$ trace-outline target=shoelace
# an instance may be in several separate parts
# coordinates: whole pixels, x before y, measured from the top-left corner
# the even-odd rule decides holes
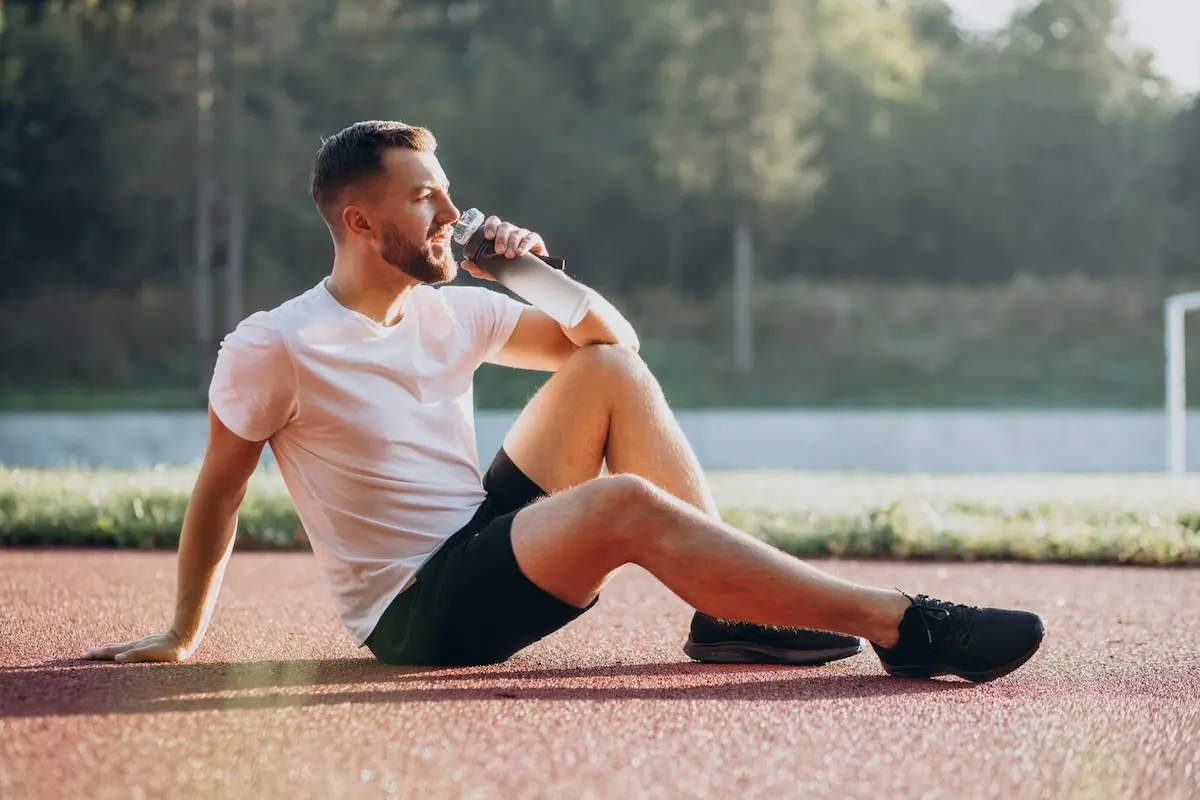
[[[970,613],[971,607],[940,601],[925,595],[919,595],[915,598],[898,589],[907,598],[917,610],[927,634],[927,638],[930,645],[934,644],[933,628],[939,629],[939,639],[944,638],[954,646],[965,648],[970,644],[974,615]]]

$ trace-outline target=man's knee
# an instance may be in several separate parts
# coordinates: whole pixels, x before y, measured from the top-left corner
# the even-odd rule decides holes
[[[582,347],[570,357],[568,364],[571,368],[579,370],[591,378],[603,381],[608,384],[652,386],[655,382],[652,374],[645,362],[638,354],[629,348],[617,345],[598,344]]]
[[[607,535],[635,549],[668,528],[664,524],[670,505],[669,497],[652,482],[640,476],[631,474],[622,474],[595,480],[604,495],[603,503],[609,523]]]
[[[532,530],[544,529],[550,531],[571,549],[579,548],[608,557],[620,557],[620,563],[629,563],[651,537],[664,528],[665,494],[649,481],[633,474],[622,474],[614,476],[595,478],[518,512],[517,521],[522,527],[529,523]],[[518,526],[514,524],[514,538]]]
[[[610,496],[609,500],[614,508],[627,509],[636,512],[642,512],[654,508],[660,501],[661,491],[650,481],[639,475],[628,473],[624,473],[596,480],[604,484]]]

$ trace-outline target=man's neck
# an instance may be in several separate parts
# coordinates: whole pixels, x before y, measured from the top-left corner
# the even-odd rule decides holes
[[[390,265],[367,264],[342,254],[336,254],[330,277],[326,280],[326,288],[341,305],[385,326],[395,325],[402,318],[409,294],[418,283]]]

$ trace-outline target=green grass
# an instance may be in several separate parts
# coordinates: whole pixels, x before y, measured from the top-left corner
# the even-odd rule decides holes
[[[797,556],[926,560],[1003,560],[1065,563],[1200,566],[1200,476],[1178,479],[1156,476],[1069,477],[1065,476],[896,477],[780,472],[713,473],[713,490],[727,521]],[[0,469],[0,546],[175,548],[195,472],[180,469],[145,471],[48,471]],[[259,471],[254,477],[240,515],[237,546],[241,549],[306,549],[308,545],[277,472]]]

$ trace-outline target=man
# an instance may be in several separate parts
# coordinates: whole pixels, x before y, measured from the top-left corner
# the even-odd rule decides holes
[[[592,606],[615,569],[637,563],[697,610],[685,650],[697,660],[770,660],[787,663],[819,663],[855,654],[868,639],[889,674],[914,677],[954,674],[975,681],[996,679],[1025,663],[1041,645],[1044,623],[1036,613],[967,607],[849,583],[817,570],[721,522],[703,473],[651,373],[637,356],[638,339],[626,320],[599,296],[577,327],[565,329],[539,310],[482,287],[435,287],[456,277],[448,234],[458,218],[430,131],[395,121],[354,124],[324,143],[316,156],[311,193],[336,245],[332,273],[304,294],[246,319],[223,341],[210,390],[210,437],[181,531],[176,618],[169,632],[89,651],[84,657],[132,661],[185,659],[199,646],[213,608],[236,531],[237,510],[265,442],[269,441],[336,607],[353,638],[385,663],[456,665],[497,663],[570,622]],[[482,479],[475,450],[472,386],[473,372],[483,362],[554,373],[520,416]],[[546,254],[541,236],[492,217],[484,225],[498,252]]]

